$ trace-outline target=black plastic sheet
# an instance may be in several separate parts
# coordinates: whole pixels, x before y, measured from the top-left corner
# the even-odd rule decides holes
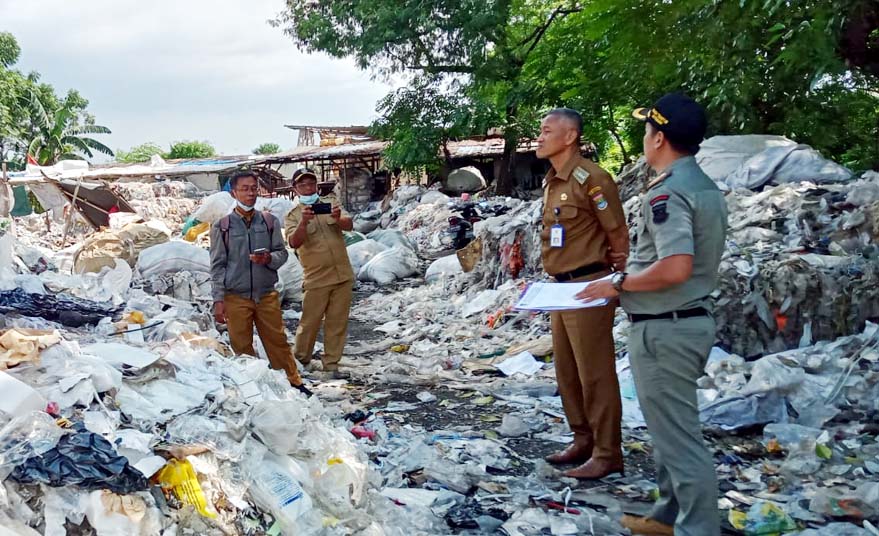
[[[20,288],[8,291],[0,291],[0,313],[15,313],[27,316],[38,317],[57,322],[70,327],[77,327],[97,324],[102,318],[116,314],[120,309],[107,303],[101,303],[82,299],[62,294],[31,294]]]
[[[63,436],[56,447],[41,456],[32,457],[14,469],[11,477],[19,483],[42,483],[54,487],[73,485],[89,490],[100,490],[107,489],[119,494],[127,494],[148,489],[148,480],[144,475],[130,465],[126,458],[118,455],[112,444],[99,435],[81,429],[73,433]]]

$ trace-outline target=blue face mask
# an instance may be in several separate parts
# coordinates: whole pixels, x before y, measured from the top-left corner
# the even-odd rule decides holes
[[[300,195],[298,200],[304,205],[313,205],[319,201],[319,195],[316,193],[308,196],[304,196]]]

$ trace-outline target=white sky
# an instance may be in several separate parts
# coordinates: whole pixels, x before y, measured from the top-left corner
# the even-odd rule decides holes
[[[285,149],[296,144],[296,133],[282,126],[288,124],[352,125],[369,123],[375,116],[375,103],[390,90],[389,86],[369,80],[369,74],[355,69],[353,62],[300,53],[279,28],[271,28],[266,22],[284,7],[284,0],[0,0],[0,31],[10,31],[16,38],[23,52],[17,68],[26,72],[35,70],[61,94],[74,87],[90,101],[89,109],[99,123],[110,128],[114,134],[99,138],[114,150],[152,141],[167,147],[173,141],[186,139],[209,140],[221,154],[246,154],[262,142],[275,142]]]

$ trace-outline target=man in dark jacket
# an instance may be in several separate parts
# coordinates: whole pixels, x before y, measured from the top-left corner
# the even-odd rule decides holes
[[[259,180],[252,172],[239,172],[230,179],[231,192],[237,203],[232,213],[213,225],[211,231],[211,272],[215,322],[227,324],[231,345],[236,354],[256,355],[253,346],[253,329],[255,325],[272,367],[285,372],[291,385],[307,395],[312,395],[303,384],[289,346],[281,313],[279,295],[275,288],[278,278],[277,270],[287,261],[288,255],[277,218],[270,213],[255,211]]]

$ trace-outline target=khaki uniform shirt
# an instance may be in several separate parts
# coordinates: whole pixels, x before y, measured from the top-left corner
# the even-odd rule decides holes
[[[317,215],[307,225],[307,237],[300,247],[295,250],[303,269],[304,279],[303,288],[307,290],[336,285],[347,281],[351,281],[355,278],[348,256],[343,233],[336,220],[330,215]],[[285,222],[285,230],[287,238],[294,233],[302,218],[302,204],[295,207],[288,215]],[[339,204],[333,195],[320,198],[321,203],[330,203],[335,206]],[[342,217],[349,217],[343,208]]]
[[[642,213],[627,267],[630,274],[641,272],[657,261],[670,256],[683,254],[693,256],[693,273],[686,282],[663,290],[651,292],[622,292],[621,304],[627,313],[646,314],[660,314],[679,310],[710,306],[708,297],[715,289],[719,266],[724,249],[727,226],[727,206],[723,194],[698,165],[694,157],[686,157],[677,160],[662,174],[650,184],[642,199]]]
[[[608,242],[607,233],[625,224],[625,218],[620,200],[617,186],[610,175],[591,160],[576,155],[559,170],[550,169],[545,179],[542,240],[542,255],[544,270],[551,275],[569,272],[581,267],[596,263],[607,263]],[[564,227],[564,247],[550,247],[551,227],[557,223]]]

